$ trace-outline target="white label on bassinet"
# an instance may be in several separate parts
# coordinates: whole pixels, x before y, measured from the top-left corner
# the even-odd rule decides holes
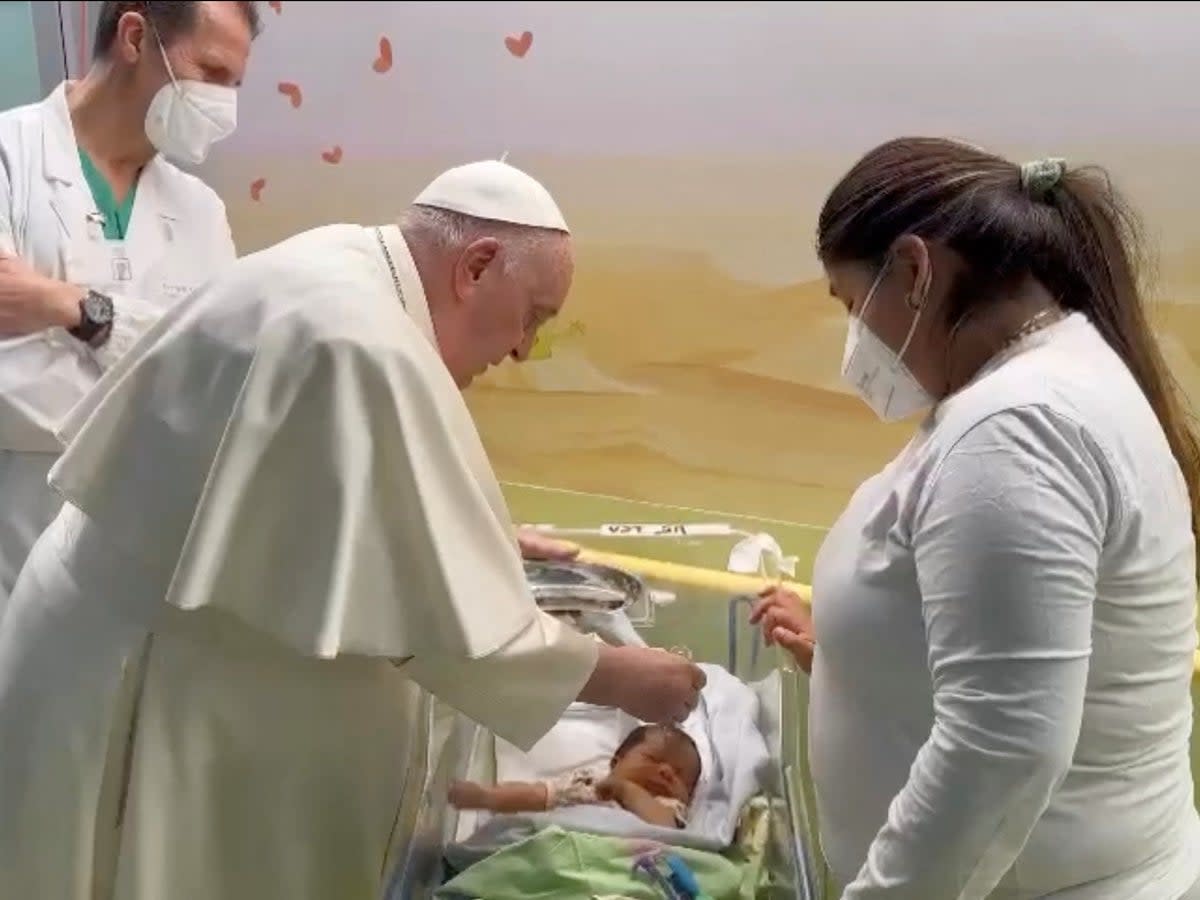
[[[600,534],[608,536],[659,537],[725,536],[739,533],[726,524],[715,523],[676,524],[617,523],[600,525]]]

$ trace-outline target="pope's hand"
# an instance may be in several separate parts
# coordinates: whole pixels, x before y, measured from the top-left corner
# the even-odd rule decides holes
[[[772,586],[762,591],[750,617],[750,623],[761,626],[764,639],[767,645],[778,644],[790,653],[804,672],[811,673],[815,644],[811,614],[807,606],[798,595],[784,588]]]
[[[608,683],[603,686],[603,698],[592,701],[621,709],[640,721],[656,723],[677,723],[687,718],[699,702],[700,691],[707,684],[704,671],[680,655],[662,649],[642,647],[615,647],[602,646],[602,663],[597,668],[597,673]]]
[[[579,549],[576,545],[556,540],[541,534],[531,528],[523,527],[518,529],[517,536],[522,557],[527,560],[566,561],[573,559],[578,555]]]
[[[0,251],[0,337],[20,336],[39,332],[54,326],[71,327],[78,325],[81,314],[79,304],[84,292],[76,287],[47,277],[37,272],[20,258]]]

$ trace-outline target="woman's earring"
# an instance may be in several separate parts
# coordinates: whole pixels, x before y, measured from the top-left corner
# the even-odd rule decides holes
[[[906,305],[915,312],[920,311],[927,299],[931,289],[932,283],[932,265],[927,268],[926,276],[920,294],[920,300],[916,300],[918,292],[916,287],[906,295]]]

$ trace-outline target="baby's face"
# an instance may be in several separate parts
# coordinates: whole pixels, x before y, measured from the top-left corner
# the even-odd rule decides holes
[[[686,804],[690,803],[700,774],[700,760],[695,748],[682,741],[673,741],[661,734],[652,733],[645,739],[629,749],[612,767],[612,774],[641,786],[654,796],[672,798]]]

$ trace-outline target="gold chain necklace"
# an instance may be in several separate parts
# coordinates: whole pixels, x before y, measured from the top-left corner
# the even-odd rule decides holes
[[[1035,314],[1028,319],[1011,335],[1003,343],[999,351],[1003,353],[1027,337],[1059,321],[1066,314],[1060,307],[1048,307]]]
[[[1060,307],[1055,306],[1044,309],[1030,317],[1013,333],[1003,341],[999,347],[975,373],[957,388],[950,390],[951,394],[955,393],[978,379],[983,373],[988,372],[1007,361],[1007,354],[1014,346],[1027,337],[1065,318],[1067,313]]]

